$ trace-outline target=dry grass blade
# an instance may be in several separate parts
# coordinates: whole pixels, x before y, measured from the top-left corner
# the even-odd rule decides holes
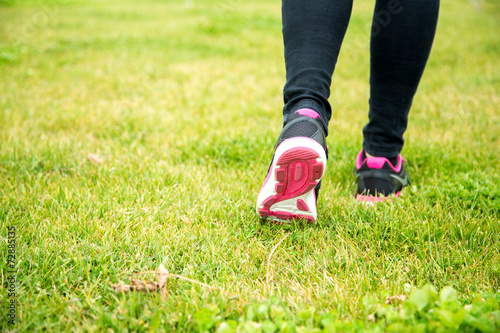
[[[162,263],[157,271],[153,273],[162,273],[158,278],[158,282],[146,281],[138,279],[130,278],[130,285],[126,284],[121,281],[117,284],[110,283],[110,285],[114,290],[116,292],[129,292],[133,291],[144,292],[154,292],[161,288],[161,293],[163,298],[167,297],[166,296],[166,291],[165,287],[167,278],[162,275],[168,272]]]
[[[161,288],[165,286],[167,281],[169,272],[168,271],[163,264],[160,264],[157,273],[160,273],[158,277],[158,283],[160,287]]]
[[[270,265],[272,256],[281,243],[291,234],[286,234],[272,249],[269,255],[267,264],[266,281],[266,282],[269,287],[270,279]]]
[[[123,281],[121,281],[117,284],[110,283],[110,285],[113,289],[114,291],[118,293],[125,292],[129,292],[133,289],[132,286],[128,285],[123,283]]]
[[[387,296],[385,300],[385,304],[392,304],[396,301],[404,302],[406,299],[406,295],[400,294],[402,295],[388,296]]]
[[[167,296],[166,282],[168,278],[168,271],[163,264],[160,264],[159,268],[158,269],[158,273],[160,273],[158,276],[158,283],[160,287],[160,290],[162,298],[165,300]]]
[[[156,291],[160,288],[157,282],[144,281],[137,279],[131,279],[131,286],[133,286],[135,291],[144,292],[152,292]]]
[[[169,273],[165,270],[164,272],[160,271],[161,265],[158,271],[149,271],[134,273],[134,275],[147,274],[159,274],[164,277],[165,281],[166,283],[166,281],[169,277],[176,278],[196,284],[200,285],[207,288],[214,290],[217,290],[231,298],[236,298],[240,297],[238,295],[234,295],[218,287],[213,286],[196,280],[185,277],[180,275]],[[158,280],[161,281],[159,276]]]
[[[96,164],[100,164],[104,162],[103,158],[100,156],[96,154],[89,154],[88,156],[88,160],[93,163]]]

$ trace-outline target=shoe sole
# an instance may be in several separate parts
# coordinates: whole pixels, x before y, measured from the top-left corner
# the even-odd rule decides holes
[[[323,147],[317,142],[309,138],[298,137],[288,139],[281,143],[276,150],[272,164],[267,177],[259,193],[257,200],[257,211],[261,218],[278,223],[286,223],[292,220],[304,220],[308,222],[315,222],[317,215],[316,206],[315,187],[323,176],[326,166],[326,155]]]

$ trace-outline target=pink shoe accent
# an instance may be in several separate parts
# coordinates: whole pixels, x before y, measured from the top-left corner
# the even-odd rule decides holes
[[[370,168],[377,169],[382,169],[382,168],[386,162],[389,162],[386,158],[382,157],[370,157],[366,159],[367,166]]]
[[[293,179],[295,182],[299,181],[302,177],[302,165],[297,163],[294,172]]]
[[[280,182],[284,182],[285,180],[285,170],[277,170],[276,173],[276,180]]]
[[[315,111],[311,109],[307,108],[303,108],[296,111],[295,113],[299,113],[300,115],[309,117],[315,119],[321,119],[320,115]]]
[[[390,167],[396,172],[400,172],[404,160],[400,154],[398,157],[398,162],[395,168],[387,158],[381,157],[368,157],[363,160],[363,150],[361,150],[358,154],[356,162],[356,168],[358,169],[366,162],[368,167],[374,169],[381,169],[384,165],[386,161]]]
[[[264,207],[273,205],[276,201],[276,197],[270,197],[266,199],[263,203]]]
[[[277,162],[276,179],[286,187],[277,202],[281,201],[302,195],[314,188],[317,183],[316,179],[320,179],[323,173],[323,164],[315,160],[320,156],[313,150],[303,147],[299,147],[291,149],[282,155]]]
[[[301,199],[298,199],[297,202],[297,208],[303,211],[309,211],[309,209],[305,202]]]

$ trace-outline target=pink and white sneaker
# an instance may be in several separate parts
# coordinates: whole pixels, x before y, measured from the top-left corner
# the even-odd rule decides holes
[[[280,223],[287,222],[291,220],[303,220],[315,223],[317,216],[316,203],[322,177],[325,171],[327,161],[326,136],[318,113],[310,109],[299,109],[290,119],[284,127],[278,140],[272,161],[266,178],[258,196],[256,208],[261,218]]]

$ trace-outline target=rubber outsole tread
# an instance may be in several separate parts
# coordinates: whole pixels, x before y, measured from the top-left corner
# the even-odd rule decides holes
[[[325,166],[321,160],[322,156],[314,148],[315,143],[311,147],[303,146],[292,147],[282,153],[278,158],[276,164],[271,171],[276,182],[274,186],[275,193],[273,193],[263,201],[258,211],[261,217],[265,219],[280,223],[284,223],[291,220],[304,220],[308,222],[314,222],[316,213],[315,198],[314,190],[324,173]],[[309,205],[314,204],[313,211]]]

